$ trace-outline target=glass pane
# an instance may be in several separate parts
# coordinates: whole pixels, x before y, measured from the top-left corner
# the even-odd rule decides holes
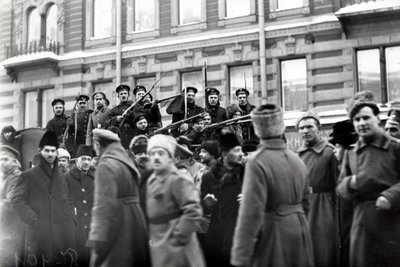
[[[40,39],[40,33],[41,19],[37,8],[35,8],[30,11],[28,19],[28,42],[37,41],[41,40]]]
[[[205,102],[203,78],[203,72],[201,71],[192,71],[194,72],[190,72],[182,73],[181,77],[181,81],[182,87],[183,88],[190,86],[196,87],[198,89],[198,93],[196,95],[196,104],[204,108]]]
[[[379,49],[372,49],[366,50],[357,51],[357,57],[358,79],[358,86],[360,91],[364,91],[367,90],[371,91],[374,95],[377,102],[381,102],[381,89],[380,72]]]
[[[278,0],[278,9],[281,10],[291,9],[303,7],[304,3],[304,0]]]
[[[197,22],[200,22],[201,16],[201,1],[203,0],[179,0],[179,23],[180,25],[185,24]]]
[[[146,1],[135,0],[135,31],[139,31],[151,29],[154,29],[154,1],[150,0]]]
[[[387,81],[388,97],[388,101],[399,100],[400,98],[400,47],[399,46],[395,47],[385,48],[386,61]]]
[[[37,97],[37,93],[36,91],[32,91],[30,92],[26,92],[25,95],[24,103],[25,105],[24,128],[37,127],[37,116],[38,112]]]
[[[294,60],[287,60],[281,62],[282,83],[284,108],[285,111],[304,111],[308,110],[308,99],[307,78],[306,59],[296,59]]]
[[[229,18],[236,17],[245,16],[250,14],[250,0],[226,0],[226,17]]]
[[[100,37],[108,37],[112,35],[112,14],[113,0],[94,0],[93,29],[93,37],[99,38]]]
[[[42,96],[42,126],[40,127],[46,127],[47,122],[54,117],[54,114],[53,109],[51,105],[52,100],[55,98],[54,95],[54,89],[47,89],[42,91],[41,90]]]
[[[230,75],[229,79],[230,83],[230,93],[231,103],[237,103],[237,98],[235,93],[237,89],[241,88],[245,88],[250,92],[249,101],[249,102],[253,104],[254,103],[254,99],[253,80],[253,70],[252,65],[246,65],[244,66],[231,67],[230,70]]]
[[[46,39],[47,45],[50,40],[55,41],[57,41],[57,7],[56,5],[52,5],[48,10],[46,21]]]

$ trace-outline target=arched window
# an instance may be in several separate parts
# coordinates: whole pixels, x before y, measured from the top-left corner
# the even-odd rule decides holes
[[[53,4],[47,9],[46,20],[46,42],[48,45],[49,41],[57,41],[57,6],[54,4]]]
[[[41,18],[40,16],[37,8],[32,8],[28,13],[28,23],[27,28],[28,26],[27,37],[27,41],[30,42],[35,41],[39,41],[40,39]]]
[[[112,35],[112,18],[113,0],[94,0],[93,6],[94,4],[93,22],[93,26],[92,37],[99,38],[104,37],[108,37]]]

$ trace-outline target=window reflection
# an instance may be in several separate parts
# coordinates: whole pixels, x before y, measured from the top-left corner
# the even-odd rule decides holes
[[[46,43],[49,44],[49,41],[57,41],[57,6],[55,5],[51,5],[48,10],[46,20]]]
[[[25,105],[24,127],[24,128],[37,127],[37,112],[38,108],[37,101],[37,93],[36,91],[32,91],[30,92],[26,92],[24,101]]]
[[[154,9],[155,5],[154,6],[154,1],[150,0],[146,1],[135,0],[135,31],[141,31],[145,30],[154,29],[154,17],[155,13]]]
[[[390,47],[385,49],[386,61],[387,84],[388,94],[388,101],[399,100],[400,98],[400,47],[398,46],[396,47]]]
[[[32,8],[34,9],[31,9],[28,15],[28,34],[27,38],[28,42],[37,41],[41,40],[40,39],[40,35],[41,19],[37,8]]]
[[[235,93],[237,89],[242,88],[246,88],[250,93],[250,98],[253,98],[254,94],[253,93],[253,72],[252,65],[246,65],[242,66],[238,66],[232,67],[230,68],[229,77],[230,87],[231,103],[236,103],[236,95]]]
[[[204,89],[203,80],[203,72],[201,71],[195,71],[191,72],[188,72],[182,73],[181,78],[181,82],[182,88],[184,88],[190,86],[195,87],[198,89],[198,93],[196,95],[196,104],[200,106],[204,107],[205,103]]]
[[[379,49],[371,49],[365,50],[357,51],[357,58],[358,80],[358,87],[360,91],[364,91],[368,90],[373,93],[377,102],[381,102],[381,85],[380,74]]]
[[[191,23],[200,22],[201,16],[201,0],[180,0],[179,3],[179,24],[181,25]]]
[[[285,111],[304,111],[308,110],[308,100],[307,77],[306,60],[304,59],[286,60],[281,62],[282,85],[284,108]]]
[[[250,14],[250,0],[226,0],[226,17],[229,18],[236,17],[245,16]]]
[[[99,38],[104,37],[108,37],[112,35],[112,16],[113,0],[94,0],[94,4],[93,23],[93,37]]]

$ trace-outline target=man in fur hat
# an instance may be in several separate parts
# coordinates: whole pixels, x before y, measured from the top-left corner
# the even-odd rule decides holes
[[[379,266],[386,267],[400,265],[400,228],[399,230],[400,220],[398,213],[400,206],[400,143],[386,134],[380,127],[379,108],[375,102],[367,100],[360,100],[355,102],[349,111],[349,115],[359,139],[355,144],[349,146],[344,156],[337,191],[340,197],[350,201],[354,204],[352,225],[350,232],[350,266],[360,267]]]
[[[91,266],[150,266],[149,258],[147,228],[143,212],[139,203],[139,190],[138,186],[140,174],[129,157],[127,152],[122,146],[118,135],[108,130],[100,129],[95,129],[93,132],[93,141],[94,149],[99,158],[95,173],[94,192],[94,199],[88,244],[92,248],[90,263]]]
[[[391,108],[388,112],[388,118],[385,125],[385,131],[391,136],[396,139],[400,140],[400,109],[398,108]]]
[[[227,116],[225,108],[220,107],[219,97],[220,93],[216,88],[206,88],[207,100],[208,102],[206,106],[206,110],[210,112],[212,120],[212,123],[216,123],[221,122],[227,120]]]
[[[71,157],[69,153],[66,149],[60,148],[58,148],[57,151],[58,167],[61,173],[63,174],[67,174],[69,171],[70,161]]]
[[[242,162],[243,155],[241,145],[235,134],[230,133],[221,136],[219,140],[219,153],[220,157],[207,173],[203,174],[201,186],[201,194],[204,213],[210,216],[210,226],[205,236],[204,245],[204,249],[207,262],[207,266],[230,266],[229,261],[233,235],[238,212],[244,169]]]
[[[176,142],[173,137],[164,135],[154,135],[149,140],[147,151],[149,155],[152,168],[154,172],[147,181],[147,193],[146,200],[148,220],[150,228],[151,250],[151,254],[153,267],[157,267],[172,266],[176,267],[205,266],[203,256],[195,232],[198,223],[200,222],[202,211],[198,195],[194,188],[193,179],[188,175],[186,171],[178,170],[174,164],[175,158]]]
[[[92,98],[94,105],[94,111],[90,114],[89,119],[87,126],[86,145],[92,145],[92,141],[93,135],[92,130],[98,128],[106,128],[106,121],[110,112],[110,110],[105,104],[106,96],[103,92],[99,91],[92,93]]]
[[[80,266],[89,266],[90,253],[89,248],[85,246],[88,237],[91,218],[91,212],[93,205],[94,183],[94,170],[92,167],[92,158],[93,158],[91,146],[81,145],[78,149],[76,157],[76,164],[68,173],[65,178],[67,182],[68,186],[69,197],[74,208],[74,212],[77,222],[77,226],[75,234],[77,244],[78,264]]]
[[[11,200],[12,208],[16,211],[26,228],[25,241],[25,256],[24,263],[28,265],[34,262],[39,266],[70,266],[77,261],[75,235],[75,220],[73,210],[68,199],[68,191],[66,182],[63,176],[58,169],[57,158],[58,139],[54,132],[46,131],[39,143],[40,155],[40,161],[38,165],[30,169],[23,172],[18,179]]]
[[[253,156],[247,161],[244,177],[242,193],[243,197],[240,207],[234,236],[233,247],[231,253],[231,265],[236,266],[254,266],[258,267],[271,266],[286,266],[309,267],[314,265],[311,239],[307,223],[306,215],[309,207],[309,194],[307,170],[300,158],[286,146],[282,137],[285,127],[281,108],[273,104],[267,104],[254,109],[251,114],[256,135],[260,138],[260,146]]]
[[[304,162],[309,172],[310,184],[312,191],[310,212],[308,217],[314,249],[315,263],[316,266],[336,266],[335,262],[337,257],[337,253],[338,246],[336,242],[336,231],[337,227],[336,223],[335,200],[335,188],[338,175],[338,163],[334,153],[334,147],[321,137],[320,130],[320,120],[317,113],[310,111],[303,114],[297,121],[296,126],[304,142],[303,146],[298,150],[299,156]]]

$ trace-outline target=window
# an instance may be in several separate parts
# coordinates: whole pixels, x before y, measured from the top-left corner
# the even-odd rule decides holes
[[[134,0],[127,0],[127,40],[131,40],[135,38],[159,36],[159,0],[150,0],[146,1]]]
[[[306,15],[310,14],[309,0],[269,0],[270,8],[270,12],[269,17],[271,18],[284,17],[296,15],[301,14]]]
[[[33,91],[29,92],[26,92],[25,95],[25,102],[24,100],[25,106],[24,127],[25,128],[37,127],[38,112],[37,95],[37,91]]]
[[[245,16],[250,14],[250,1],[248,0],[242,1],[244,0],[226,0],[226,17],[229,18],[236,17]]]
[[[230,89],[231,103],[237,103],[237,98],[235,93],[237,89],[241,88],[245,88],[250,92],[250,96],[249,97],[250,101],[248,101],[252,103],[254,102],[250,99],[254,99],[253,78],[253,70],[252,65],[246,65],[242,66],[238,66],[232,67],[230,68],[229,77]]]
[[[291,1],[283,0],[278,0],[277,5],[278,3],[277,9],[280,10],[285,10],[290,9],[299,8],[303,7],[304,1],[305,0],[289,0]]]
[[[218,22],[218,26],[223,26],[231,24],[246,23],[248,24],[256,21],[255,10],[255,0],[218,0],[218,16],[219,20]]]
[[[113,5],[113,1],[111,0],[94,0],[93,4],[94,6],[93,11],[93,26],[92,37],[99,38],[108,37],[112,35],[112,28],[113,24],[112,22],[113,18],[112,13]]]
[[[179,0],[179,25],[182,25],[192,23],[200,22],[201,16],[201,0],[189,0],[191,1],[185,0]]]
[[[154,2],[150,1],[140,1],[136,0],[135,3],[134,10],[135,8],[135,31],[141,31],[145,30],[154,29],[154,6],[155,8]]]
[[[46,43],[49,44],[49,41],[57,41],[57,6],[53,4],[48,8],[46,20]]]
[[[206,20],[206,0],[171,0],[171,33],[176,33],[184,31],[202,30],[206,29],[207,25]]]
[[[190,86],[196,87],[198,89],[198,93],[196,95],[196,101],[195,103],[200,106],[203,107],[205,106],[205,101],[203,77],[203,72],[201,71],[193,71],[191,72],[186,72],[181,74],[181,88],[184,88]]]
[[[24,124],[24,128],[37,127],[46,127],[48,121],[54,117],[53,109],[51,103],[54,98],[54,89],[47,89],[45,90],[41,90],[26,92],[25,95],[25,109]]]
[[[45,127],[48,121],[54,117],[54,114],[53,109],[51,103],[54,98],[54,89],[47,89],[45,90],[41,90],[41,100],[42,120],[42,127]]]
[[[40,41],[41,25],[41,18],[39,14],[38,8],[32,8],[28,13],[28,22],[27,39],[28,43],[35,41]]]
[[[359,92],[368,90],[373,93],[377,102],[384,103],[400,99],[400,46],[395,47],[377,48],[357,51],[357,65],[358,87]],[[384,64],[380,65],[380,59],[384,59]]]
[[[303,59],[286,60],[281,62],[281,79],[282,89],[283,105],[284,111],[304,111],[308,110],[308,99],[307,78],[307,74],[306,61],[303,57]]]

